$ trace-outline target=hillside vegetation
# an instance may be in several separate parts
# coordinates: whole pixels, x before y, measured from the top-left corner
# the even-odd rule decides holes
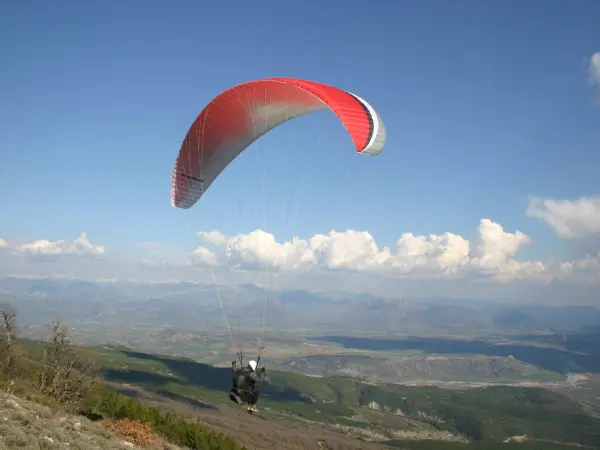
[[[54,442],[69,443],[69,448],[122,448],[112,444],[101,436],[87,439],[89,445],[82,447],[77,439],[69,436],[69,426],[66,422],[56,430],[56,417],[77,414],[83,415],[95,422],[101,421],[116,433],[130,438],[125,446],[130,447],[136,439],[144,447],[155,447],[165,440],[192,449],[207,449],[236,450],[245,448],[229,437],[210,431],[197,422],[190,422],[172,413],[163,413],[159,409],[147,406],[108,389],[99,377],[101,370],[92,353],[72,345],[68,329],[57,320],[53,320],[49,330],[50,338],[49,342],[18,341],[16,330],[16,314],[8,306],[1,306],[0,314],[0,385],[5,393],[2,397],[3,407],[12,406],[17,413],[5,415],[5,424],[0,429],[1,442],[7,448],[50,448]],[[32,406],[32,401],[46,408],[37,410]],[[23,402],[29,402],[29,408],[23,408]],[[105,437],[114,435],[106,430]],[[119,419],[133,419],[124,423]],[[136,430],[138,423],[138,419],[141,430]],[[77,437],[82,433],[79,428]],[[53,431],[54,437],[48,435]],[[147,439],[142,438],[145,432]],[[103,429],[98,425],[97,430]]]
[[[332,427],[367,438],[383,440],[401,437],[419,438],[430,437],[477,442],[499,442],[514,435],[527,435],[530,439],[542,439],[561,442],[573,442],[594,447],[600,446],[600,422],[586,414],[579,403],[562,394],[538,388],[521,388],[500,386],[481,389],[449,390],[433,387],[412,387],[389,384],[375,384],[345,377],[311,377],[289,372],[269,371],[270,384],[263,387],[261,405],[267,417],[289,417],[327,424]],[[201,404],[219,404],[224,398],[223,391],[229,388],[229,368],[217,368],[182,358],[174,358],[131,351],[123,348],[104,348],[95,350],[104,368],[104,378],[113,382],[137,384],[152,392]]]
[[[138,352],[122,347],[79,348],[71,344],[68,330],[57,321],[52,322],[49,341],[18,340],[14,328],[14,315],[5,307],[0,354],[0,381],[7,395],[42,403],[53,411],[85,415],[90,419],[122,434],[130,428],[154,437],[137,441],[147,446],[165,442],[193,449],[295,449],[310,448],[345,449],[376,448],[382,445],[403,448],[494,448],[515,436],[526,436],[520,448],[600,448],[600,420],[589,416],[578,402],[562,394],[542,389],[503,387],[463,390],[446,390],[434,387],[411,387],[392,384],[376,384],[347,377],[313,377],[282,371],[268,371],[270,382],[261,387],[260,414],[256,418],[243,413],[228,400],[225,392],[231,386],[230,368],[219,368],[187,359]]]
[[[138,422],[132,421],[127,422],[111,421],[103,422],[90,420],[84,416],[75,415],[12,395],[5,395],[0,404],[0,448],[39,449],[64,448],[82,450],[119,449],[125,450],[137,445],[152,450],[177,450],[181,447],[169,443]]]

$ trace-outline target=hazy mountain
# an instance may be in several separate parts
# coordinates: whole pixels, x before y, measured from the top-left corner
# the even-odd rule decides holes
[[[516,328],[529,330],[542,328],[543,326],[540,322],[529,314],[523,312],[516,308],[508,308],[499,311],[492,316],[492,321],[495,326],[506,328]]]
[[[355,294],[336,292],[312,292],[297,290],[269,291],[267,297],[267,327],[292,328],[329,327],[337,331],[425,333],[432,334],[449,333],[522,332],[551,331],[567,332],[600,327],[600,310],[589,306],[539,306],[444,300],[385,299],[366,294]],[[44,323],[54,316],[62,317],[70,322],[95,321],[111,325],[139,325],[196,329],[200,326],[221,324],[222,312],[214,285],[188,282],[158,283],[140,283],[125,281],[92,282],[79,280],[54,278],[0,278],[0,301],[10,301],[18,310],[20,323]],[[265,299],[265,290],[257,285],[246,284],[218,289],[227,314],[239,326],[255,326],[262,317]]]
[[[600,310],[591,306],[565,306],[561,307],[543,306],[533,306],[529,305],[518,308],[523,312],[533,317],[546,327],[555,330],[569,331],[584,327],[600,326]]]

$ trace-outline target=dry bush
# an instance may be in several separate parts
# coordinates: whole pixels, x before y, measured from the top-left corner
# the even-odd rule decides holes
[[[82,407],[87,394],[91,389],[94,383],[95,363],[87,358],[82,351],[77,349],[73,344],[69,330],[66,326],[62,325],[59,319],[53,319],[51,326],[51,339],[48,346],[44,353],[38,375],[37,390],[40,394],[54,398],[57,402],[67,409],[76,410]]]
[[[138,420],[124,419],[120,419],[115,421],[108,420],[104,421],[105,426],[119,437],[140,447],[149,447],[154,445],[158,442],[158,438],[154,435],[150,426],[142,423]]]
[[[7,393],[11,393],[16,378],[18,374],[20,354],[17,338],[16,327],[16,313],[13,308],[6,304],[0,304],[0,375],[5,383],[7,383]]]

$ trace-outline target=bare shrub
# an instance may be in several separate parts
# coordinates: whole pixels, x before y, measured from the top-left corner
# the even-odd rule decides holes
[[[10,305],[4,304],[0,304],[0,376],[2,380],[7,386],[7,393],[10,394],[13,388],[15,382],[15,378],[18,374],[20,354],[16,328],[16,312]]]
[[[81,408],[84,403],[86,395],[92,387],[95,380],[95,362],[90,360],[83,351],[73,345],[69,329],[61,323],[60,319],[54,318],[51,324],[51,337],[43,356],[38,374],[37,389],[40,394],[51,397],[68,409],[73,410]]]

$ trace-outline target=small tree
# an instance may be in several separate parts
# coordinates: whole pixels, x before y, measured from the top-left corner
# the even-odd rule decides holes
[[[0,304],[0,375],[8,384],[8,394],[11,391],[18,371],[20,354],[17,338],[16,325],[16,312],[9,304]]]
[[[68,409],[75,410],[81,408],[87,394],[93,386],[95,371],[95,363],[85,356],[83,352],[73,345],[69,329],[61,323],[60,319],[54,317],[51,324],[51,339],[44,353],[40,367],[37,387],[39,393],[53,398]]]

